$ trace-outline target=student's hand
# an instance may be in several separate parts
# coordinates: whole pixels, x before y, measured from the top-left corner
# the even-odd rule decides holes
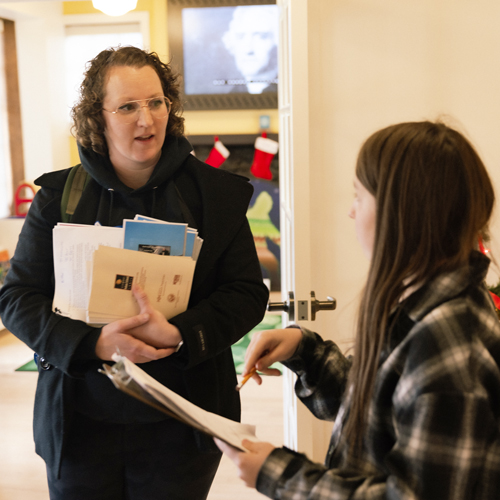
[[[139,315],[107,324],[102,329],[95,348],[96,355],[102,360],[111,361],[113,360],[112,356],[117,352],[135,363],[143,363],[163,358],[170,355],[175,352],[175,348],[165,349],[158,349],[130,335],[129,331],[139,327],[151,320],[148,314],[139,314]]]
[[[286,360],[293,356],[302,338],[302,331],[297,328],[288,328],[286,329],[280,329],[260,331],[254,333],[245,355],[245,362],[242,374],[243,376],[247,375],[254,366],[261,372],[267,375],[281,375],[278,369],[269,368],[273,363]],[[260,385],[262,380],[259,374],[255,373],[252,378]]]
[[[249,452],[243,452],[214,437],[215,444],[235,463],[239,470],[238,477],[243,480],[248,487],[255,488],[258,474],[263,464],[267,458],[275,448],[272,444],[265,442],[254,442],[247,440],[243,440],[242,444]]]
[[[176,347],[182,339],[179,329],[167,321],[163,314],[152,307],[147,295],[139,285],[133,285],[132,292],[139,306],[140,310],[139,314],[148,314],[149,320],[138,326],[128,330],[129,334],[151,346],[161,349],[166,348],[174,348],[173,353]]]

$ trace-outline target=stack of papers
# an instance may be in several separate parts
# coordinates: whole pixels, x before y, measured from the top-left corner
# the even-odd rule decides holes
[[[97,325],[105,324],[137,314],[140,310],[131,292],[133,283],[140,285],[146,293],[153,307],[164,314],[167,320],[187,309],[196,262],[203,242],[194,229],[188,228],[186,224],[167,223],[137,215],[134,220],[125,220],[122,228],[59,223],[53,230],[53,244],[55,279],[55,292],[52,309],[58,314]]]
[[[105,363],[101,372],[108,376],[117,388],[130,395],[198,430],[212,436],[217,437],[236,448],[243,451],[248,451],[241,445],[243,438],[254,442],[259,441],[255,434],[255,426],[239,423],[216,414],[206,411],[183,398],[157,381],[125,357],[116,354],[112,357],[117,363],[111,367]]]

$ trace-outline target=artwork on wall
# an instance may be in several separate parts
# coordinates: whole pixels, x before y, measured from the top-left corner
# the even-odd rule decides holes
[[[255,141],[258,135],[222,135],[218,137],[230,153],[218,167],[249,178],[254,190],[247,215],[254,238],[264,279],[268,280],[271,291],[280,291],[280,236],[279,165],[279,153],[275,154],[270,162],[269,169],[272,178],[268,180],[259,178],[252,174],[251,168],[255,161]],[[204,161],[209,157],[214,148],[214,136],[192,136],[188,137],[194,148],[194,152],[197,158]],[[274,141],[278,140],[277,134],[268,134],[269,138]]]
[[[168,0],[168,32],[171,55],[171,63],[176,71],[183,75],[183,96],[185,100],[185,109],[191,110],[226,109],[268,109],[277,108],[279,9],[275,0]]]
[[[271,291],[276,291],[280,290],[280,246],[279,211],[279,187],[269,181],[257,179],[251,181],[254,187],[254,192],[247,215],[254,239],[264,278],[270,280],[270,287]]]

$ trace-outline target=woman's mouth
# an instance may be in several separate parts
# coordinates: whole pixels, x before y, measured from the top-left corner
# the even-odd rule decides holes
[[[136,140],[143,142],[147,141],[153,138],[155,136],[153,135],[148,135],[146,136],[142,136],[136,137]]]

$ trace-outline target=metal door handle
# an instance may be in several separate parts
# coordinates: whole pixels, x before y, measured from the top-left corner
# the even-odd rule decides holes
[[[270,312],[276,312],[280,311],[287,312],[288,314],[289,321],[292,322],[294,321],[295,308],[294,301],[294,294],[291,290],[288,294],[289,297],[287,302],[275,302],[273,303],[269,302],[266,309]]]
[[[327,297],[327,301],[319,301],[316,299],[315,292],[311,290],[311,319],[313,322],[316,318],[316,312],[323,310],[335,310],[336,306],[336,299],[329,296]]]

